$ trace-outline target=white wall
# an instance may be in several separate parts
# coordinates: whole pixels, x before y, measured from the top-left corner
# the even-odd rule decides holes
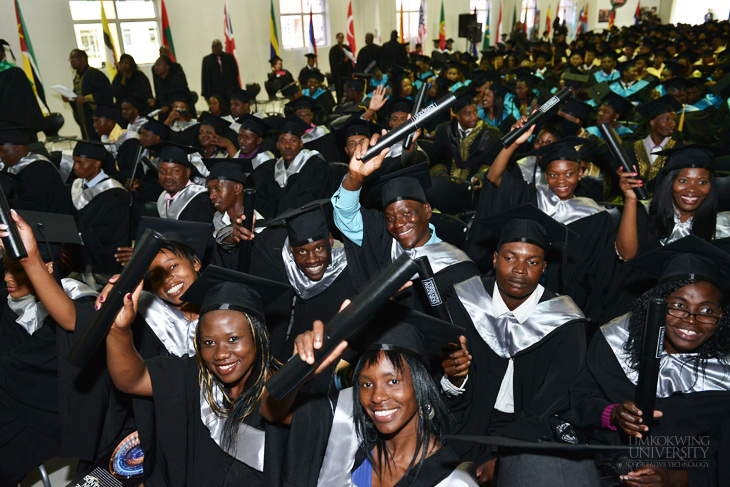
[[[32,41],[51,110],[63,113],[67,121],[61,133],[67,135],[78,134],[78,129],[72,118],[71,111],[49,87],[55,84],[70,85],[74,74],[68,64],[68,53],[77,46],[67,0],[20,0],[29,36]],[[202,57],[210,52],[211,40],[223,37],[223,0],[165,0],[178,60],[183,65],[192,90],[200,92],[200,70]],[[229,0],[229,7],[235,35],[242,82],[259,82],[262,87],[269,69],[269,28],[270,0]],[[380,24],[383,42],[388,40],[390,31],[398,27],[395,0],[352,0],[355,32],[357,47],[363,47],[365,34],[375,28],[375,3],[379,2]],[[469,0],[444,0],[446,19],[446,36],[456,38],[455,49],[466,50],[466,41],[458,38],[458,14],[469,12]],[[13,0],[0,0],[0,35],[10,43],[16,56],[20,55]],[[345,32],[348,0],[329,0],[327,39],[334,42],[336,32]],[[423,44],[427,53],[431,51],[432,40],[438,36],[441,0],[427,0],[427,41]],[[296,76],[305,63],[306,49],[281,51],[285,67]],[[609,0],[589,0],[589,29],[607,27],[597,22],[599,8],[610,8]],[[633,24],[633,14],[638,0],[629,0],[625,6],[617,10],[616,21],[617,26]],[[521,0],[503,0],[503,33],[511,30],[514,5]],[[541,11],[541,31],[545,28],[548,4],[555,8],[556,0],[538,0],[538,7]],[[324,71],[329,71],[328,54],[330,46],[323,46],[318,49],[320,68]],[[674,0],[641,0],[642,6],[659,5],[669,14]],[[497,27],[499,3],[493,0],[494,9],[490,18],[493,37]],[[146,74],[151,75],[151,65],[140,66]],[[707,2],[726,2],[726,0],[701,0]],[[718,17],[722,15],[719,7],[714,9]],[[690,3],[689,0],[679,0],[678,4]],[[198,106],[203,109],[206,104],[201,100]],[[274,0],[275,10],[278,13],[278,1]]]

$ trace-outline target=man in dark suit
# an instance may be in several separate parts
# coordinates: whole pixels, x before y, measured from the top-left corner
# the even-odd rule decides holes
[[[363,72],[371,63],[373,61],[379,62],[381,46],[374,44],[374,38],[373,33],[367,33],[365,39],[366,45],[359,52],[357,56],[356,68],[358,72]]]
[[[330,69],[334,80],[338,103],[342,102],[344,85],[345,81],[352,76],[353,70],[353,65],[354,57],[349,47],[344,44],[344,33],[338,33],[336,37],[337,43],[330,49],[329,56]]]
[[[394,65],[404,66],[408,64],[408,55],[406,51],[405,46],[398,41],[398,30],[393,30],[389,41],[383,44],[380,53],[380,59],[379,66],[382,71],[386,72]]]
[[[202,62],[201,77],[202,88],[201,93],[206,100],[214,93],[227,93],[236,88],[240,88],[239,75],[239,69],[235,57],[230,53],[223,52],[223,47],[221,41],[217,39],[212,42],[212,53],[204,57]]]

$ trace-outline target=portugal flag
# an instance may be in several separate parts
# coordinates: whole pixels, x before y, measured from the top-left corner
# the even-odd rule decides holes
[[[446,44],[445,23],[444,4],[442,0],[441,10],[440,14],[439,35],[439,48],[444,51]]]
[[[174,62],[176,62],[175,52],[171,30],[166,11],[164,0],[161,0],[161,13],[162,35],[162,44],[170,49],[170,59]]]

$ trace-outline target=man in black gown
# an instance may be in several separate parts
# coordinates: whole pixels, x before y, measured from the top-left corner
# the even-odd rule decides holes
[[[158,174],[160,184],[164,190],[157,199],[157,209],[160,217],[181,220],[211,223],[215,210],[211,204],[207,192],[207,188],[192,183],[191,178],[193,167],[189,160],[189,153],[195,151],[196,149],[172,143],[166,143],[160,150]]]
[[[111,84],[108,78],[98,69],[89,66],[86,52],[79,49],[73,49],[70,55],[70,64],[76,73],[73,80],[73,90],[78,96],[73,100],[63,97],[64,101],[70,103],[75,119],[81,130],[82,138],[89,140],[100,140],[100,136],[96,134],[93,128],[92,114],[96,103],[102,103],[113,104],[113,97]]]
[[[230,53],[223,52],[223,47],[221,41],[217,39],[212,42],[212,53],[205,56],[202,61],[201,76],[202,82],[201,94],[207,100],[213,93],[226,93],[236,88],[240,88],[239,73],[238,65],[234,56]]]

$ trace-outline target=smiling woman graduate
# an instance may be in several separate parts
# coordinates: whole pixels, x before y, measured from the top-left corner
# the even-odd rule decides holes
[[[620,478],[625,485],[694,486],[727,485],[730,480],[725,465],[730,445],[730,365],[727,360],[730,349],[730,311],[727,304],[727,284],[730,271],[730,256],[695,236],[688,236],[636,259],[629,265],[646,271],[659,280],[658,284],[636,301],[631,311],[605,324],[591,341],[584,367],[570,388],[571,412],[564,418],[575,425],[586,429],[594,442],[619,444],[626,436],[619,436],[619,431],[630,437],[633,446],[649,433],[659,441],[676,439],[702,441],[703,451],[678,468],[665,468],[667,463],[678,463],[667,457],[671,449],[651,448],[652,457],[643,459],[657,467],[641,467]],[[634,402],[639,374],[639,363],[648,304],[652,298],[664,298],[668,305],[663,339],[658,355],[660,362],[653,424],[649,426]]]
[[[297,390],[278,402],[265,391],[260,410],[266,419],[291,425],[291,435],[303,435],[311,448],[294,467],[297,475],[291,470],[285,473],[287,478],[297,479],[291,486],[332,485],[363,487],[379,486],[464,487],[477,485],[471,464],[462,464],[444,440],[450,421],[450,415],[429,372],[429,362],[448,342],[455,341],[463,329],[390,302],[373,321],[369,334],[352,344],[360,351],[354,370],[351,387],[328,399],[301,401]],[[321,322],[315,322],[313,330],[297,337],[295,351],[303,361],[313,362],[314,349],[321,347],[324,328]],[[343,342],[314,373],[319,373],[340,356],[347,343]]]
[[[130,326],[136,313],[135,301],[141,290],[141,285],[125,299],[124,306],[117,316],[107,339],[107,363],[113,382],[121,392],[153,398],[155,409],[155,465],[167,485],[272,485],[265,480],[264,465],[265,434],[261,417],[258,413],[258,403],[273,363],[269,348],[268,334],[264,322],[263,306],[287,289],[285,285],[216,267],[209,267],[180,299],[186,302],[199,303],[200,318],[195,338],[195,357],[159,357],[144,361],[134,348]]]

